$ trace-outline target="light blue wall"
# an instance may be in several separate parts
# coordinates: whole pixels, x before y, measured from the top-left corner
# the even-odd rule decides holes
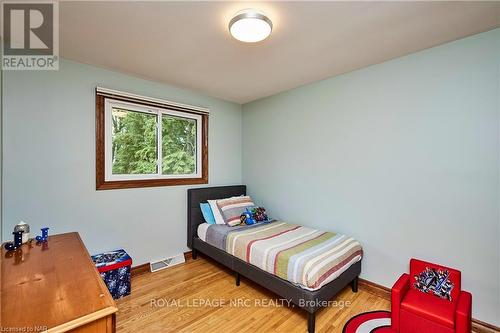
[[[499,286],[499,85],[500,33],[498,29],[302,87],[247,104],[243,106],[243,180],[249,187],[249,192],[275,216],[293,222],[352,235],[363,243],[365,252],[362,277],[390,287],[401,273],[407,270],[409,258],[416,257],[456,267],[463,271],[463,287],[473,293],[474,317],[500,325]]]
[[[209,184],[241,184],[241,106],[173,87],[74,62],[62,61],[59,71],[10,71],[4,73],[4,155],[3,240],[10,239],[13,226],[20,220],[27,221],[35,232],[42,226],[50,226],[52,234],[78,230],[91,253],[123,247],[132,255],[136,265],[186,250],[186,218],[187,195],[185,186],[101,191],[95,191],[95,105],[94,90],[97,85],[109,88],[210,108],[209,131]]]

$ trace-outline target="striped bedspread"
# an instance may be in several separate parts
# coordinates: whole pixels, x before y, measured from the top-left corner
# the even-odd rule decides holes
[[[285,279],[308,290],[316,290],[335,279],[352,265],[362,259],[363,251],[359,242],[347,236],[330,232],[325,232],[310,228],[278,221],[261,224],[248,228],[230,228],[222,239],[225,251],[239,258],[281,278]]]

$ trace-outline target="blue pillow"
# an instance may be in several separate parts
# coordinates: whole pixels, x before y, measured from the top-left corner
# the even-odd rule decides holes
[[[208,224],[216,224],[215,218],[212,210],[209,204],[210,203],[200,203],[200,207],[204,218],[205,220]]]

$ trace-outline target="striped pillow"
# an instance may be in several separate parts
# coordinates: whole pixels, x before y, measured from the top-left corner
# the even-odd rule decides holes
[[[254,204],[250,196],[242,196],[238,197],[234,197],[226,199],[218,200],[217,203],[225,222],[229,226],[235,226],[240,224],[240,215],[248,209],[254,207]]]

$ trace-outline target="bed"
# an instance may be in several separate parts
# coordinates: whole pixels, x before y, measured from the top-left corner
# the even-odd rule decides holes
[[[255,226],[250,233],[250,228],[243,228],[239,231],[232,226],[230,231],[222,227],[213,228],[206,226],[199,204],[212,200],[226,198],[235,196],[246,195],[246,185],[231,186],[213,187],[193,189],[188,189],[188,213],[187,246],[192,249],[193,259],[197,258],[197,253],[202,253],[227,267],[235,272],[237,286],[239,286],[241,276],[249,279],[305,310],[308,314],[308,332],[313,333],[315,329],[315,313],[331,300],[339,291],[350,284],[353,292],[357,292],[358,279],[361,269],[361,255],[355,244],[351,244],[349,248],[351,252],[343,260],[342,269],[336,269],[336,274],[327,275],[330,280],[320,278],[321,275],[312,276],[310,280],[298,276],[295,281],[284,273],[279,274],[272,270],[274,261],[258,256],[257,257],[263,264],[252,261],[244,246],[237,245],[242,249],[238,250],[233,239],[234,234],[243,239],[248,234],[253,234],[257,232],[268,233],[271,229],[280,234],[287,231],[299,232],[298,227],[280,222],[272,222],[266,225]],[[310,232],[306,228],[300,232]],[[338,267],[335,262],[331,265]],[[347,244],[348,240],[341,240]]]

